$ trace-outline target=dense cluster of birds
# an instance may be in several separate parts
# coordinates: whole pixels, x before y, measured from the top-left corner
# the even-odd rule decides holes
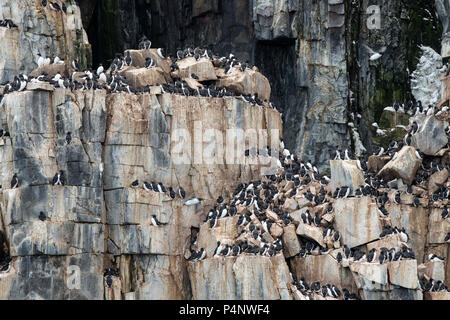
[[[421,101],[412,100],[408,100],[408,101],[402,104],[397,101],[391,106],[385,108],[384,110],[393,112],[402,113],[412,116],[415,116],[420,114],[429,116],[432,115],[438,116],[448,111],[448,107],[439,108],[434,105],[423,106]]]
[[[427,195],[419,189],[427,190],[430,176],[445,169],[450,170],[449,164],[441,163],[439,157],[426,156],[417,149],[416,155],[421,161],[420,167],[412,184],[405,187],[397,178],[386,179],[379,177],[376,172],[371,172],[368,167],[368,159],[358,159],[348,150],[336,150],[333,156],[334,160],[354,160],[364,176],[364,185],[354,190],[349,186],[341,186],[331,193],[328,187],[330,180],[326,175],[322,175],[313,163],[301,160],[286,149],[282,140],[278,152],[278,172],[273,175],[266,175],[260,180],[239,184],[231,198],[227,200],[220,196],[207,214],[204,223],[208,223],[210,228],[215,228],[223,218],[239,215],[237,223],[239,235],[232,243],[223,244],[219,242],[214,256],[227,255],[233,256],[233,251],[237,254],[250,252],[242,250],[242,238],[255,245],[252,253],[267,255],[270,246],[265,239],[270,237],[279,241],[281,249],[284,243],[274,233],[273,226],[285,227],[292,223],[302,223],[322,230],[323,246],[316,240],[300,236],[301,249],[297,256],[304,259],[307,255],[325,255],[336,249],[343,248],[335,257],[339,263],[376,263],[380,264],[416,258],[415,252],[408,245],[410,238],[405,229],[385,223],[379,239],[395,235],[400,239],[400,246],[389,248],[383,247],[364,251],[359,248],[350,248],[342,242],[340,232],[335,230],[332,223],[324,218],[324,214],[333,214],[335,199],[370,197],[376,201],[380,218],[389,222],[388,204],[410,204],[415,207],[426,205],[422,198]],[[429,200],[430,205],[442,209],[441,218],[446,219],[450,217],[446,203],[449,197],[449,189],[444,185],[436,184],[437,189]],[[309,203],[298,219],[293,219],[285,202],[291,198],[298,199],[305,198]],[[374,156],[395,158],[402,147],[410,144],[409,138],[406,143],[402,141],[392,141],[386,151],[381,148]],[[246,150],[245,155],[250,157],[271,156],[275,153],[266,147],[259,150],[255,149]],[[332,285],[315,286],[313,292],[319,292],[331,297],[338,297],[338,292],[334,291]],[[192,260],[204,260],[207,255],[204,249],[196,251],[197,237],[191,244]],[[408,135],[414,135],[420,128],[414,120],[408,131]],[[441,261],[441,257],[429,257],[430,261]],[[450,242],[450,232],[444,241]],[[434,111],[432,115],[440,114]],[[414,108],[421,109],[420,105]],[[349,293],[345,296],[350,297]]]
[[[358,299],[356,294],[351,292],[346,288],[340,289],[336,286],[332,284],[325,284],[321,285],[320,281],[316,281],[309,284],[306,282],[304,277],[300,277],[299,281],[296,276],[291,273],[291,277],[295,291],[297,291],[307,300],[314,300],[314,294],[320,295],[324,298],[330,297],[336,299],[342,298],[344,300],[356,300]]]
[[[141,87],[130,83],[122,73],[123,69],[133,65],[133,57],[128,50],[125,54],[117,53],[107,70],[101,63],[96,70],[84,69],[82,72],[76,59],[70,65],[74,72],[64,73],[57,72],[53,77],[44,71],[39,76],[33,77],[22,74],[16,76],[12,82],[6,82],[1,85],[4,87],[3,94],[25,90],[28,83],[47,83],[52,85],[56,88],[62,88],[74,90],[92,90],[103,89],[113,93],[143,94],[151,92],[151,85]],[[270,101],[260,99],[257,93],[251,94],[238,93],[226,87],[216,85],[216,81],[198,81],[196,86],[190,86],[186,79],[182,79],[171,73],[172,81],[167,83],[155,84],[160,87],[162,93],[176,94],[186,96],[190,96],[228,99],[233,98],[238,99],[253,106],[276,108]],[[164,48],[157,48],[158,59],[170,62],[172,72],[178,69],[177,61],[191,56],[197,59],[203,58],[210,59],[215,66],[224,69],[227,75],[235,69],[242,71],[249,69],[258,69],[248,63],[241,62],[232,54],[225,57],[215,54],[210,50],[201,48],[178,50],[176,57],[166,56]],[[37,67],[59,64],[66,65],[65,61],[59,57],[45,57],[38,53]],[[144,36],[139,43],[140,50],[147,50],[151,48],[151,41]],[[147,56],[144,67],[148,69],[157,67],[157,61]],[[193,73],[189,78],[199,80],[198,76]],[[54,2],[54,8],[61,8],[58,4]],[[52,8],[53,3],[49,2]]]

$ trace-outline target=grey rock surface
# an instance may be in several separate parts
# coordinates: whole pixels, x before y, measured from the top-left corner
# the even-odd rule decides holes
[[[70,63],[73,59],[77,59],[81,65],[85,66],[91,63],[91,48],[80,15],[80,9],[74,1],[66,1],[67,13],[53,11],[48,6],[44,8],[39,1],[29,0],[18,1],[12,0],[3,0],[0,5],[0,19],[10,19],[19,27],[14,29],[0,28],[0,39],[3,43],[0,47],[0,83],[13,80],[14,76],[20,73],[28,74],[37,67],[38,55],[51,58],[57,55]]]

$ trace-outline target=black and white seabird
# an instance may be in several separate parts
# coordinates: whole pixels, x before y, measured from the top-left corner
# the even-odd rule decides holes
[[[136,180],[132,182],[131,185],[132,188],[137,188],[139,185],[139,180]]]
[[[157,227],[163,225],[163,223],[159,222],[156,217],[156,215],[152,215],[151,218],[151,222],[153,226]]]
[[[164,49],[162,48],[158,48],[157,51],[158,56],[163,59],[166,59],[164,53]]]
[[[64,171],[62,170],[61,169],[58,173],[57,172],[53,178],[52,182],[54,186],[58,185],[63,186],[65,182],[64,175]]]
[[[449,211],[447,207],[445,207],[442,212],[441,215],[442,219],[445,219],[449,217],[450,215],[449,216]]]
[[[368,253],[367,258],[367,262],[371,263],[375,261],[377,257],[377,253],[375,248],[371,249]]]
[[[400,194],[400,192],[398,192],[395,194],[394,201],[396,204],[400,204],[401,199]]]
[[[186,193],[184,189],[180,186],[178,192],[178,196],[179,194],[180,198],[184,199],[186,195]]]
[[[170,198],[175,199],[176,195],[176,194],[172,187],[169,187],[169,194]]]
[[[50,2],[50,7],[51,9],[56,11],[60,11],[61,9],[58,3],[52,2]]]
[[[450,243],[450,232],[448,232],[444,240],[446,243]]]
[[[162,182],[159,182],[157,186],[158,192],[161,193],[165,193],[167,191],[165,187]]]
[[[131,51],[127,51],[127,54],[125,58],[125,63],[127,66],[131,66],[132,62],[132,58],[130,52]]]
[[[428,256],[428,260],[432,262],[443,262],[446,260],[442,257],[440,257],[434,254],[429,254]]]
[[[18,187],[19,185],[19,180],[17,176],[17,174],[14,174],[12,179],[11,182],[11,189],[14,189]]]

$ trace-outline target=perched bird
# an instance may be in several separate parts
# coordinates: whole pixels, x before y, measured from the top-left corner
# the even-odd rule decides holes
[[[54,186],[58,185],[63,186],[65,184],[64,171],[62,170],[61,169],[58,173],[57,172],[53,178],[52,182]]]
[[[39,220],[44,221],[46,220],[46,216],[43,211],[40,211],[39,218]]]
[[[445,207],[442,212],[441,215],[442,219],[445,219],[449,217],[450,215],[449,216],[449,211],[447,207]]]
[[[139,185],[139,180],[136,180],[132,182],[131,185],[132,188],[137,188]]]
[[[14,189],[18,187],[19,185],[19,180],[17,174],[14,174],[12,179],[11,182],[11,189]]]
[[[153,226],[158,227],[164,224],[162,224],[162,223],[157,220],[156,215],[152,215],[151,218],[151,222]]]
[[[169,194],[170,198],[175,199],[176,195],[176,194],[172,187],[169,187]]]
[[[185,199],[186,193],[184,189],[180,186],[178,192],[178,193],[180,197],[180,198]]]

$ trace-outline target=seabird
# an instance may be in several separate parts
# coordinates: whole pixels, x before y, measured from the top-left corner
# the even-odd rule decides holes
[[[97,76],[101,76],[99,75],[104,72],[104,66],[103,68],[102,64],[100,64],[96,71]]]
[[[152,225],[156,227],[163,225],[162,223],[157,220],[156,215],[152,215],[151,220]]]
[[[199,258],[198,256],[197,261],[201,261],[201,260],[205,259],[206,255],[206,252],[204,248],[201,248],[199,255]]]
[[[45,221],[46,219],[46,217],[43,211],[40,211],[39,218],[41,221]]]
[[[447,207],[445,208],[444,208],[441,214],[442,219],[445,219],[449,217],[449,211]]]
[[[148,70],[149,69],[155,66],[154,60],[149,57],[147,57],[145,62],[145,66]]]
[[[157,51],[158,56],[162,58],[162,59],[166,59],[164,55],[164,49],[162,48],[158,48]]]
[[[219,256],[219,255],[224,248],[220,241],[218,241],[217,244],[216,251],[215,249],[214,257]]]
[[[136,180],[132,182],[131,187],[133,188],[137,188],[139,185],[139,180]]]
[[[200,204],[204,199],[202,198],[194,198],[196,197],[192,198],[188,200],[183,204],[186,206],[192,206]]]
[[[186,195],[186,193],[184,189],[180,186],[178,192],[178,193],[180,197],[180,198],[184,199]]]
[[[385,52],[387,48],[385,47],[381,48],[380,53],[375,51],[368,46],[364,44],[362,45],[366,48],[370,55],[369,60],[371,61],[375,61],[381,58],[383,53]]]
[[[382,264],[386,261],[387,255],[387,250],[388,252],[387,248],[381,248],[381,251],[379,257],[379,263]]]
[[[125,62],[127,66],[131,66],[132,62],[132,58],[130,54],[130,51],[127,51],[127,54],[125,58]]]
[[[57,172],[53,178],[53,182],[52,180],[54,186],[58,185],[63,186],[65,182],[64,175],[64,171],[62,170],[61,169],[58,173]]]
[[[144,190],[149,191],[153,191],[152,185],[146,181],[144,181],[143,184]]]
[[[165,187],[162,182],[159,182],[157,186],[157,189],[159,193],[165,193],[167,191]]]
[[[377,255],[376,249],[374,248],[372,249],[368,252],[367,258],[367,262],[371,263],[374,262],[375,262]]]
[[[419,197],[416,195],[413,200],[413,206],[415,207],[419,207],[420,203]]]
[[[17,176],[17,174],[14,174],[12,179],[11,182],[11,189],[14,189],[18,187],[19,185],[19,180]]]
[[[50,7],[51,9],[56,11],[60,11],[61,9],[58,3],[52,2],[50,2]]]
[[[66,140],[67,144],[70,144],[72,140],[71,133],[72,132],[68,132],[66,136]]]
[[[415,154],[418,159],[422,160],[423,159],[423,155],[421,151],[420,150],[416,150]]]

